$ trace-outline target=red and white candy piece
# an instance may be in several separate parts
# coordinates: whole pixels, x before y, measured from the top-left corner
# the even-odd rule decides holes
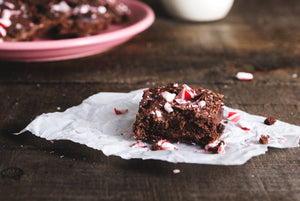
[[[170,103],[166,102],[168,103],[165,103],[164,108],[168,113],[170,113],[174,111]]]
[[[182,104],[186,104],[190,101],[187,101],[183,99],[175,99],[176,102],[181,105]]]
[[[217,146],[219,142],[217,141],[215,141],[211,143],[206,145],[204,149],[207,151],[208,149],[213,148]]]
[[[218,149],[217,153],[220,154],[224,154],[225,152],[225,148],[227,144],[225,143],[221,143],[221,144]]]
[[[5,37],[7,35],[7,31],[1,26],[0,27],[0,36]]]
[[[176,94],[175,93],[171,93],[167,91],[162,91],[164,92],[161,92],[162,97],[168,102],[173,102],[175,98]]]
[[[163,151],[164,150],[177,150],[179,149],[175,147],[177,146],[175,146],[168,141],[166,140],[160,140],[155,144],[161,147]]]
[[[5,9],[2,11],[2,18],[9,19],[13,14],[13,12],[11,10]]]
[[[251,128],[247,121],[243,120],[240,120],[238,123],[238,124],[240,127],[242,129],[246,131],[250,131],[251,129]]]
[[[134,148],[147,148],[147,144],[146,144],[141,141],[137,141],[137,142],[132,144],[131,147]]]
[[[189,100],[195,97],[196,95],[195,91],[187,85],[185,84],[184,83],[183,88],[179,94],[178,95],[180,99]]]
[[[181,171],[178,169],[174,169],[173,172],[175,174],[179,174]]]
[[[174,83],[173,86],[173,88],[178,88],[179,84],[178,86],[178,83]]]
[[[286,142],[286,138],[282,137],[279,139],[279,143],[282,144],[284,144]]]
[[[9,27],[9,25],[10,27],[12,23],[11,20],[10,20],[6,18],[0,18],[0,26],[4,27],[5,28]]]
[[[128,109],[120,109],[114,108],[114,111],[116,115],[120,115],[128,112]]]
[[[227,118],[229,121],[236,122],[240,121],[241,117],[240,114],[239,114],[236,112],[229,112]]]
[[[214,153],[220,154],[224,154],[225,152],[225,148],[227,144],[226,142],[222,141],[218,143],[216,140],[215,142],[208,144],[205,146],[205,150],[208,151],[212,148],[218,147],[216,148],[218,148],[216,152]]]
[[[237,79],[245,81],[249,81],[253,80],[253,74],[252,73],[242,72],[238,72],[236,76]]]
[[[9,2],[5,2],[5,5],[10,9],[14,9],[15,7],[15,5],[13,3]]]

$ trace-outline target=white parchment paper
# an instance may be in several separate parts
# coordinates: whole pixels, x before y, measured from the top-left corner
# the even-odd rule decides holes
[[[243,120],[247,121],[251,128],[250,132],[243,130],[235,123],[229,121],[221,138],[226,142],[225,153],[221,154],[213,154],[204,150],[199,145],[190,145],[182,143],[174,143],[178,150],[170,150],[150,151],[151,144],[144,148],[134,148],[130,146],[136,142],[131,128],[142,96],[143,90],[139,90],[126,93],[99,93],[92,96],[83,101],[80,105],[72,107],[63,112],[58,112],[43,114],[37,117],[23,130],[20,133],[28,131],[37,136],[50,140],[58,140],[63,139],[87,145],[87,146],[102,151],[106,156],[113,155],[119,156],[124,159],[131,159],[135,158],[144,159],[154,159],[172,162],[224,165],[239,165],[244,163],[252,157],[263,154],[267,151],[267,147],[286,148],[295,147],[299,147],[300,127],[279,121],[270,126],[264,124],[265,117],[252,115],[242,111],[225,107],[224,115],[226,118],[229,111],[238,112]],[[270,140],[268,144],[258,144],[261,134],[270,135]],[[121,109],[128,109],[128,112],[120,115],[115,115],[114,108]]]

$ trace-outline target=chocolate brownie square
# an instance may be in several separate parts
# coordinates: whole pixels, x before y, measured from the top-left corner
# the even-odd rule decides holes
[[[35,18],[29,11],[29,7],[25,4],[19,1],[15,0],[8,0],[2,1],[0,0],[0,37],[1,41],[15,41],[32,40],[35,36],[37,32],[43,28],[43,27],[36,23]]]
[[[136,116],[136,120],[133,125],[133,129],[136,139],[148,141],[152,140],[157,141],[162,139],[166,139],[174,142],[197,143],[195,144],[205,145],[215,141],[220,138],[224,130],[224,126],[221,122],[223,118],[223,95],[215,93],[210,90],[199,87],[192,89],[185,84],[184,85],[173,83],[166,86],[159,86],[148,89],[144,91],[143,97],[140,103],[138,112]]]
[[[127,20],[131,14],[130,9],[123,3],[116,0],[100,0],[96,1],[92,0],[66,0],[58,4],[54,4],[50,7],[53,9],[67,8],[68,6],[72,13],[61,23],[54,27],[50,32],[54,37],[59,38],[66,38],[79,37],[98,34],[101,31],[106,29],[110,24],[119,23],[123,22]]]
[[[0,42],[7,41],[19,41],[34,40],[45,36],[54,39],[79,37],[98,34],[101,31],[106,29],[108,25],[128,21],[131,15],[131,11],[125,4],[118,0],[35,0],[0,0]]]

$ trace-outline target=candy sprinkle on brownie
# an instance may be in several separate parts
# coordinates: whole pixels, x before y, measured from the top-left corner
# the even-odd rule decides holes
[[[148,89],[144,91],[143,97],[140,103],[138,112],[136,116],[136,120],[133,125],[133,129],[136,139],[147,141],[157,141],[165,139],[175,142],[196,143],[196,144],[205,145],[213,142],[220,138],[224,130],[224,126],[221,122],[223,118],[223,95],[215,93],[208,89],[204,89],[200,87],[193,89],[185,84],[173,84],[173,83],[166,86],[159,86]]]

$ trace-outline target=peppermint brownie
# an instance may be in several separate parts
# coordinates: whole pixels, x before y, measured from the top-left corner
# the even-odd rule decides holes
[[[36,18],[31,14],[33,13],[28,12],[29,9],[27,5],[17,0],[0,0],[0,40],[8,41],[12,41],[31,40],[35,38],[38,31],[44,28],[36,22]]]
[[[123,3],[116,0],[100,0],[96,1],[92,0],[84,0],[80,1],[72,0],[66,0],[58,4],[52,5],[51,10],[59,10],[62,4],[66,4],[70,8],[71,12],[70,16],[57,26],[51,30],[51,34],[58,38],[80,37],[83,36],[94,35],[107,28],[109,24],[121,23],[127,20],[131,14],[131,12],[127,6]],[[64,9],[67,6],[63,6]]]
[[[194,89],[184,84],[169,84],[166,86],[159,86],[148,89],[144,91],[143,97],[140,103],[138,112],[136,116],[136,120],[132,127],[136,138],[142,140],[153,140],[157,141],[163,139],[188,143],[194,143],[202,145],[206,145],[219,139],[223,132],[224,126],[221,122],[223,118],[223,95],[215,93],[210,90],[199,87]]]
[[[25,0],[0,0],[0,40],[5,41],[18,41],[33,40],[38,38],[45,34],[49,37],[54,38],[65,38],[78,37],[98,34],[102,30],[106,29],[109,24],[117,23],[121,23],[129,19],[131,12],[129,8],[123,3],[116,0]]]

